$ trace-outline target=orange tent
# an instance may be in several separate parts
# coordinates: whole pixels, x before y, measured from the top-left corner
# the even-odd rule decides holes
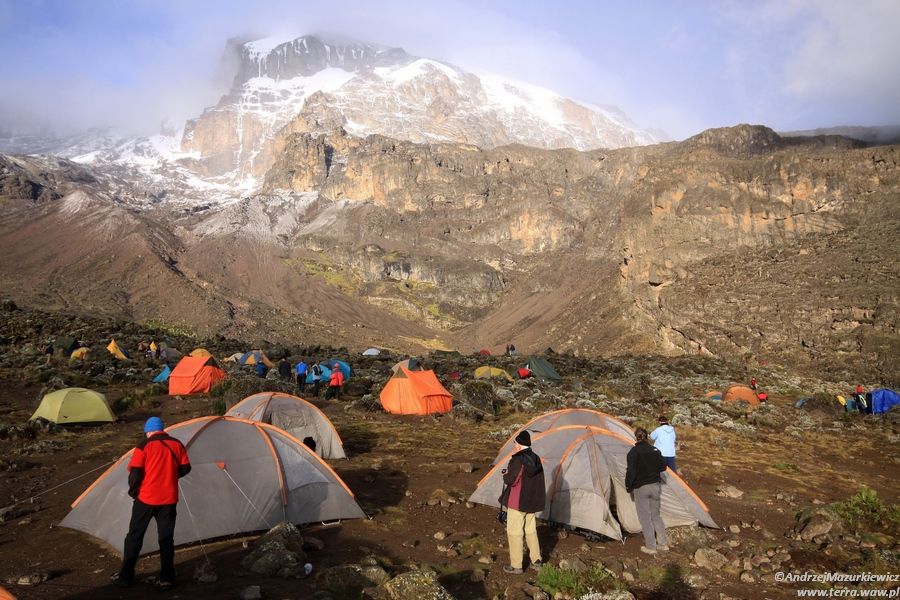
[[[449,412],[452,407],[452,396],[440,383],[432,370],[424,371],[411,371],[405,368],[401,367],[385,386],[380,395],[381,404],[387,412],[398,414],[415,414],[424,415]]]
[[[760,403],[756,393],[750,388],[746,386],[734,384],[727,387],[722,396],[722,402],[729,402],[744,401],[752,406],[756,406]]]
[[[0,600],[16,600],[15,596],[14,596],[7,590],[1,586],[0,587]]]
[[[225,372],[217,367],[214,360],[210,357],[201,357],[185,356],[179,362],[169,376],[169,395],[201,393],[209,392],[214,384],[225,377]]]

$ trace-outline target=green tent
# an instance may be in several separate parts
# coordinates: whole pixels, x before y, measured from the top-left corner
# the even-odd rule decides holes
[[[113,422],[115,418],[103,394],[84,388],[65,388],[45,395],[31,419],[42,418],[58,424],[103,422]]]
[[[550,363],[545,359],[540,357],[532,356],[527,359],[526,365],[532,372],[535,377],[544,380],[558,382],[562,380],[561,376],[556,371]]]
[[[76,349],[78,348],[78,343],[76,338],[71,336],[62,336],[55,338],[54,347],[61,349],[64,354],[68,356]]]

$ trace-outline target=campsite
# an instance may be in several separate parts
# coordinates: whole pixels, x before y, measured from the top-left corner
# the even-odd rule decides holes
[[[363,356],[362,349],[268,347],[263,350],[273,364],[284,354],[315,358],[351,372],[340,401],[316,398],[273,376],[257,377],[254,366],[223,360],[249,347],[232,339],[192,340],[136,326],[78,319],[78,337],[92,342],[87,359],[72,360],[60,351],[47,363],[26,332],[55,335],[73,324],[52,314],[18,309],[4,313],[0,400],[0,583],[21,599],[159,597],[152,583],[159,561],[151,552],[138,563],[138,582],[128,591],[109,586],[127,521],[127,501],[99,509],[91,498],[124,498],[125,481],[101,476],[139,441],[142,423],[151,415],[162,417],[175,435],[207,437],[190,448],[199,469],[184,480],[184,493],[193,514],[180,510],[176,557],[179,585],[170,597],[237,598],[254,585],[268,598],[414,597],[386,595],[391,582],[421,577],[425,586],[439,584],[451,598],[579,598],[589,590],[627,592],[638,598],[791,598],[797,586],[776,582],[776,572],[849,570],[889,573],[897,571],[898,457],[884,448],[896,448],[900,424],[897,409],[877,416],[846,411],[835,398],[849,383],[798,375],[773,365],[754,366],[701,356],[589,359],[549,352],[533,352],[532,371],[547,362],[555,372],[523,379],[512,376],[527,358],[444,352],[410,358],[387,350]],[[641,554],[639,537],[625,508],[587,513],[594,521],[548,513],[537,528],[547,567],[519,577],[502,572],[508,560],[504,527],[496,521],[495,488],[478,497],[479,484],[503,465],[504,448],[521,428],[534,428],[534,446],[550,465],[572,441],[597,436],[623,452],[633,426],[652,426],[659,413],[667,414],[678,431],[681,496],[689,499],[682,526],[669,526],[671,552],[651,557]],[[278,496],[278,470],[240,470],[241,451],[257,443],[261,455],[272,442],[283,474],[299,472],[284,452],[292,452],[331,481],[338,512],[302,516],[288,501],[284,512],[300,529],[269,534],[302,536],[301,562],[264,575],[249,557],[282,509],[266,513],[264,499]],[[29,420],[48,390],[80,386],[101,392],[117,421],[68,425]],[[183,360],[192,369],[174,382],[152,383],[166,361],[138,356],[137,343],[155,336],[178,348],[204,347],[210,355],[171,360],[173,376]],[[706,394],[748,380],[751,373],[764,384],[770,399],[760,405],[711,399]],[[403,389],[393,394],[404,415],[384,411],[378,395],[396,386],[398,374]],[[104,348],[115,326],[118,345],[132,355],[124,361]],[[299,446],[306,435],[318,439],[315,452]],[[210,393],[178,393],[188,381]],[[234,428],[216,442],[216,427]],[[250,480],[270,487],[251,492]],[[550,522],[569,519],[569,528]]]

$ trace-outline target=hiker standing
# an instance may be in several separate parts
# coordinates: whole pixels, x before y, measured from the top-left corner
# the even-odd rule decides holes
[[[333,365],[328,387],[326,394],[326,398],[330,398],[333,397],[340,400],[340,394],[344,381],[343,372],[338,364]]]
[[[635,503],[644,538],[644,544],[640,551],[649,554],[656,554],[657,550],[668,551],[666,530],[660,514],[661,481],[660,473],[666,470],[666,463],[660,451],[647,442],[648,432],[643,428],[637,428],[635,432],[636,442],[627,455],[627,465],[625,481],[627,492],[631,494]]]
[[[290,363],[287,358],[288,357],[283,357],[278,364],[278,369],[279,377],[284,381],[290,381],[291,377],[291,367]]]
[[[298,394],[302,395],[305,389],[308,367],[302,358],[295,367],[295,374]]]
[[[524,546],[523,542],[527,543],[530,559],[530,568],[540,570],[542,562],[536,527],[536,514],[545,509],[545,485],[543,468],[540,457],[531,449],[531,439],[528,431],[522,431],[514,438],[518,448],[503,472],[504,490],[499,499],[501,506],[506,507],[507,513],[506,524],[510,558],[510,564],[504,567],[504,572],[520,575],[523,571]]]
[[[676,456],[676,433],[673,427],[669,423],[667,417],[659,415],[658,420],[659,426],[654,431],[649,434],[650,439],[654,441],[655,448],[659,450],[666,464],[673,472],[677,472],[675,456]]]
[[[750,388],[755,391],[757,388],[757,381],[755,377],[752,377],[750,381]]]
[[[256,363],[254,368],[257,376],[262,379],[266,378],[269,368],[261,361],[263,360],[258,360]]]
[[[158,585],[165,590],[175,586],[174,555],[174,536],[178,498],[178,479],[188,474],[192,469],[183,443],[164,432],[164,422],[158,417],[150,417],[144,425],[145,438],[134,449],[128,468],[129,494],[134,500],[129,530],[125,538],[122,567],[112,581],[119,587],[128,587],[132,583],[144,536],[152,518],[156,520],[161,567]]]
[[[312,367],[312,373],[314,392],[315,397],[319,398],[320,385],[323,373],[321,366],[317,360]]]

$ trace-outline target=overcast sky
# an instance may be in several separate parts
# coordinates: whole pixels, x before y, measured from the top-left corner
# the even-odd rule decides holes
[[[201,1],[0,0],[0,129],[37,127],[72,130],[111,124],[141,133],[154,131],[164,119],[177,126],[216,101],[229,85],[217,69],[227,38],[249,34],[289,36],[325,31],[402,48],[415,55],[439,59],[470,69],[491,72],[542,85],[577,100],[619,106],[642,127],[661,128],[678,140],[710,127],[759,122],[781,131],[838,125],[900,125],[900,0],[645,0],[641,2],[524,0],[485,2],[455,0],[363,1]]]

